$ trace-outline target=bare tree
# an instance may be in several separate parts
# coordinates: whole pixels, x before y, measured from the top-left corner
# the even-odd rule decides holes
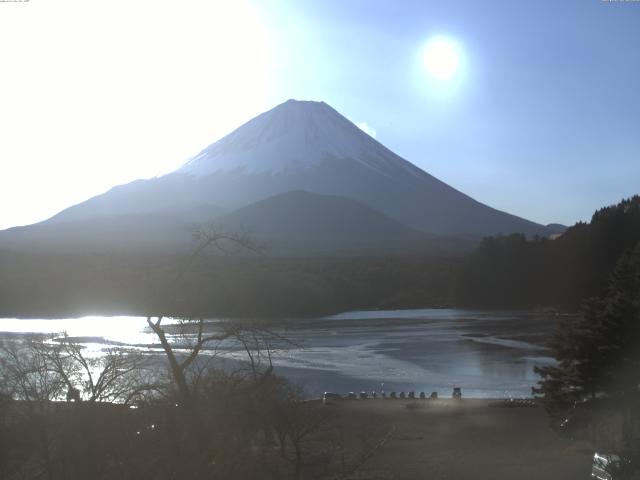
[[[46,338],[29,338],[2,342],[0,346],[0,360],[2,368],[2,382],[7,393],[16,399],[25,401],[27,405],[41,407],[48,402],[59,399],[65,390],[66,385],[63,377],[53,368],[48,360],[48,354],[51,347],[45,343]]]
[[[12,408],[13,422],[18,425],[32,447],[29,457],[24,459],[33,473],[50,479],[54,478],[54,454],[51,447],[51,439],[53,431],[50,420],[51,402],[60,398],[65,390],[64,380],[50,365],[47,359],[47,351],[50,347],[45,342],[46,338],[25,338],[2,342],[0,346],[0,357],[3,389],[11,399],[19,401],[19,407]]]
[[[189,408],[193,408],[194,394],[193,390],[194,386],[188,380],[189,369],[194,363],[203,349],[214,342],[221,342],[233,336],[239,338],[240,329],[227,323],[220,329],[210,332],[205,332],[206,324],[204,318],[193,318],[179,319],[176,325],[172,326],[184,344],[181,348],[187,352],[179,356],[167,337],[168,333],[166,326],[162,324],[164,315],[148,315],[147,324],[156,335],[168,360],[170,371],[182,403]],[[207,226],[198,228],[194,231],[193,236],[196,246],[183,268],[178,272],[175,282],[177,291],[185,276],[202,257],[209,251],[214,251],[226,255],[233,253],[239,249],[250,252],[260,252],[261,250],[246,234],[238,233],[228,233],[221,230],[212,223]]]
[[[160,388],[159,384],[153,380],[154,376],[147,364],[145,356],[137,352],[113,347],[106,348],[96,357],[88,357],[84,352],[83,346],[70,340],[66,334],[58,341],[58,345],[50,346],[42,351],[48,366],[63,382],[67,389],[67,400],[74,396],[77,401],[81,399],[90,402],[111,402],[127,404],[143,392],[156,390]]]
[[[11,414],[8,421],[0,426],[2,434],[9,432],[13,437],[11,458],[5,463],[19,464],[20,474],[26,478],[97,478],[98,473],[108,468],[110,455],[117,450],[130,429],[127,422],[129,409],[121,407],[104,408],[96,406],[98,402],[125,404],[159,386],[148,382],[152,378],[144,366],[144,358],[133,352],[108,348],[97,358],[88,358],[82,347],[65,336],[58,340],[44,337],[17,338],[0,343],[0,388],[6,401],[0,407],[7,405]],[[86,401],[73,407],[59,403],[72,395],[77,391],[77,400],[82,398]],[[13,449],[19,438],[22,443]]]
[[[254,321],[238,321],[231,324],[228,328],[234,341],[244,350],[253,380],[258,382],[259,378],[272,373],[274,356],[283,351],[299,346],[284,334],[277,331],[262,321],[252,320]]]
[[[232,336],[232,331],[224,330],[208,334],[205,333],[205,319],[180,319],[177,326],[183,339],[188,338],[188,332],[195,327],[195,333],[191,338],[190,345],[182,345],[183,349],[188,348],[187,352],[182,358],[175,352],[174,347],[168,340],[165,325],[162,324],[163,316],[158,316],[155,320],[149,316],[146,321],[158,338],[169,363],[170,370],[180,398],[184,405],[189,408],[193,407],[194,394],[192,386],[188,380],[188,370],[203,349],[212,342],[220,342]]]
[[[295,479],[300,479],[306,454],[311,449],[307,449],[307,444],[321,429],[329,426],[333,418],[327,411],[310,402],[305,400],[301,390],[297,387],[286,383],[283,387],[283,397],[273,412],[274,427],[279,441],[280,456],[292,466]]]

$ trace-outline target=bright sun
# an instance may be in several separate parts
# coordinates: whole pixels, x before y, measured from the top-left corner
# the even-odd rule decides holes
[[[430,76],[441,81],[447,81],[452,79],[460,69],[461,57],[460,49],[456,43],[447,37],[440,36],[436,36],[427,41],[423,48],[422,55],[423,64]]]

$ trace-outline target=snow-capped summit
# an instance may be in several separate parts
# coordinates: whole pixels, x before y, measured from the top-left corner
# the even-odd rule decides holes
[[[356,161],[380,173],[389,173],[388,157],[391,152],[331,107],[324,102],[300,101],[291,99],[254,118],[225,137],[206,148],[183,166],[179,171],[201,177],[220,171],[238,170],[250,174],[269,173],[274,174],[291,173],[317,166],[327,159]],[[410,168],[409,163],[400,162],[402,168]]]

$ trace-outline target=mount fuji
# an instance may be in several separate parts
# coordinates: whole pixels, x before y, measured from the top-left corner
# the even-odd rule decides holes
[[[288,243],[309,237],[310,224],[316,224],[326,238],[338,238],[349,230],[350,245],[356,249],[359,235],[370,244],[373,238],[380,238],[380,246],[412,244],[434,236],[457,236],[478,237],[500,233],[551,234],[546,227],[487,206],[456,190],[389,150],[324,102],[290,100],[258,116],[206,148],[176,171],[163,176],[122,185],[65,210],[40,224],[0,231],[0,247],[19,248],[63,246],[69,248],[126,250],[130,248],[175,247],[191,239],[187,231],[195,223],[216,218],[221,225],[242,226],[258,235],[267,229],[272,240],[279,235],[267,225],[280,224]],[[287,203],[299,203],[297,210],[286,218]],[[292,224],[283,228],[289,217]]]

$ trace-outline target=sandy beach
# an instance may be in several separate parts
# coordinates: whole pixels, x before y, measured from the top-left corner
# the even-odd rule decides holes
[[[454,400],[369,400],[344,401],[336,405],[321,406],[334,412],[345,429],[363,434],[389,432],[388,438],[362,466],[354,478],[371,479],[485,479],[526,480],[530,479],[561,480],[589,478],[592,452],[578,449],[570,441],[560,438],[549,428],[546,414],[541,407],[518,408],[490,407],[487,400],[472,399]]]

